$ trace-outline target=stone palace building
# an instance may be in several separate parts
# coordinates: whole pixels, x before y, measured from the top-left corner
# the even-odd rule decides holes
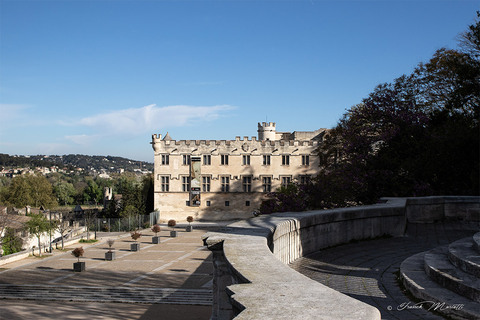
[[[292,182],[302,183],[318,173],[319,161],[315,151],[328,129],[321,129],[311,132],[276,132],[276,123],[258,123],[258,138],[238,137],[233,140],[173,140],[168,133],[163,137],[159,134],[152,135],[152,146],[154,150],[154,208],[160,212],[160,220],[175,219],[179,222],[183,222],[189,214],[196,219],[217,220],[225,220],[251,217],[253,211],[258,210],[262,201],[268,193]]]

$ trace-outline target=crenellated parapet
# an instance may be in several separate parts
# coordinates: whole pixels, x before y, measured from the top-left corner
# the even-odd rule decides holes
[[[268,192],[293,182],[304,183],[317,174],[319,166],[319,158],[316,151],[321,140],[312,138],[318,135],[317,131],[295,134],[284,132],[276,132],[275,123],[271,122],[259,123],[259,137],[237,136],[231,140],[173,140],[169,133],[152,135],[151,143],[154,150],[154,207],[159,209],[164,219],[173,218],[187,214],[197,217],[217,220],[250,217],[252,210],[260,207],[262,200]],[[201,190],[192,190],[192,168],[196,168],[201,180]],[[192,196],[197,202],[192,205]],[[201,195],[201,202],[197,201]]]
[[[314,140],[259,140],[255,137],[242,137],[238,136],[233,140],[168,140],[162,139],[162,134],[153,134],[151,143],[155,153],[183,153],[187,154],[194,153],[208,154],[217,153],[236,153],[240,154],[265,153],[290,153],[297,151],[309,153],[317,147],[319,142]]]

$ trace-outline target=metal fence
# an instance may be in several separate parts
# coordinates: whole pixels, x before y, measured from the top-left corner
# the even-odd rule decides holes
[[[139,215],[130,217],[122,218],[100,218],[94,219],[89,225],[89,231],[108,232],[118,232],[131,231],[148,228],[151,226],[150,215]]]

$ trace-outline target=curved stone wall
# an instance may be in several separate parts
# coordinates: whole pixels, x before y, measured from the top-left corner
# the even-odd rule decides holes
[[[295,213],[282,213],[262,216],[230,224],[222,232],[208,233],[203,238],[204,242],[213,253],[214,272],[213,287],[214,301],[212,319],[380,319],[380,313],[377,309],[329,288],[294,271],[287,264],[304,255],[329,247],[352,241],[378,237],[384,235],[399,236],[404,233],[407,221],[432,222],[439,219],[480,219],[480,197],[429,197],[427,198],[386,198],[383,202],[376,205]]]

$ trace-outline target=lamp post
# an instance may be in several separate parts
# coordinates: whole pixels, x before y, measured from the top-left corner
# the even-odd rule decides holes
[[[52,215],[51,217],[52,213],[50,210],[49,213],[50,226],[49,231],[50,237],[49,248],[49,252],[52,253]]]

